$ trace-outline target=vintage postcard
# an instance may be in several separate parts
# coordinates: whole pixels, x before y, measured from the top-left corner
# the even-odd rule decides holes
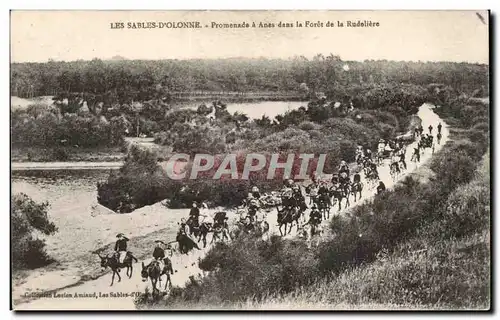
[[[20,11],[11,12],[10,116],[11,124],[11,305],[13,310],[487,310],[491,309],[489,35],[490,11]]]

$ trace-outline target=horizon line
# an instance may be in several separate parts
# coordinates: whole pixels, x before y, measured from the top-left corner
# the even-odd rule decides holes
[[[186,61],[203,60],[207,61],[222,60],[275,60],[288,61],[297,58],[304,57],[310,60],[319,55],[323,55],[325,58],[331,55],[340,57],[340,61],[348,63],[349,62],[358,62],[362,63],[367,61],[384,62],[391,62],[422,63],[448,63],[465,64],[490,65],[489,62],[485,62],[466,60],[457,61],[453,60],[399,60],[379,58],[367,58],[362,60],[358,59],[344,60],[339,55],[318,53],[310,57],[303,55],[298,55],[286,57],[267,57],[263,56],[257,57],[233,56],[229,57],[216,57],[206,58],[200,57],[178,58],[171,57],[169,58],[131,58],[118,55],[111,57],[95,57],[91,59],[58,60],[52,58],[42,61],[10,61],[10,64],[46,63],[53,62],[61,62],[65,63],[80,62],[90,62],[94,60],[99,60],[109,62],[138,61]]]

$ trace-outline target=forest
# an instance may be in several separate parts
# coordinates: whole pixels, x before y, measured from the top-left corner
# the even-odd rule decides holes
[[[351,61],[342,61],[339,56],[318,54],[312,60],[302,56],[288,59],[249,59],[243,58],[204,60],[109,60],[105,61],[98,59],[86,61],[35,63],[13,63],[11,69],[11,95],[25,97],[79,93],[83,95],[103,95],[98,98],[106,103],[127,103],[154,99],[155,96],[175,92],[212,91],[223,92],[296,92],[307,88],[313,92],[322,91],[329,95],[336,93],[348,84],[377,83],[375,84],[391,83],[421,85],[436,83],[451,87],[466,93],[471,83],[479,83],[483,85],[482,90],[488,90],[487,81],[483,75],[488,72],[488,65],[445,62],[412,62],[379,60]],[[342,68],[347,65],[349,70]]]
[[[20,97],[53,96],[54,104],[49,107],[35,104],[24,110],[11,110],[11,135],[13,148],[31,146],[57,148],[65,145],[82,147],[121,146],[123,136],[156,135],[158,141],[166,142],[171,125],[178,121],[178,117],[193,117],[187,110],[172,115],[170,111],[184,98],[199,96],[210,102],[214,92],[225,101],[235,97],[266,100],[281,100],[294,99],[316,103],[318,96],[324,96],[329,103],[341,102],[345,107],[352,103],[355,108],[377,110],[391,107],[398,103],[415,106],[417,101],[405,101],[408,95],[421,98],[424,90],[439,91],[442,98],[459,91],[473,95],[488,95],[488,65],[441,62],[349,61],[343,61],[336,55],[323,56],[319,54],[312,59],[297,57],[285,60],[267,59],[171,60],[150,61],[120,60],[103,61],[96,59],[89,61],[34,63],[13,63],[11,74],[11,95]],[[302,110],[278,119],[280,129],[300,120],[321,121],[335,115],[327,108],[315,108],[305,116]],[[265,126],[274,119],[260,119],[254,125]],[[240,120],[245,115],[230,115]],[[54,153],[63,159],[65,154]]]

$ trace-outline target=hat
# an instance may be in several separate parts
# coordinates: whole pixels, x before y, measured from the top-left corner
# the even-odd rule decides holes
[[[160,243],[164,245],[166,245],[164,244],[166,243],[161,240],[155,240],[155,243]]]
[[[120,233],[116,235],[117,238],[122,237],[125,235],[122,233]]]

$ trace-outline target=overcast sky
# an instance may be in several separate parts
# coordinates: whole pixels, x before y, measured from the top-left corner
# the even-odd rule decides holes
[[[226,11],[157,12],[149,11],[12,11],[11,16],[11,57],[13,62],[44,62],[48,59],[70,61],[80,59],[89,60],[95,58],[108,59],[117,55],[132,59],[179,59],[202,58],[252,57],[287,58],[302,54],[309,58],[318,53],[339,55],[344,60],[361,60],[370,59],[473,62],[488,63],[488,12],[480,12],[484,20],[484,24],[474,11],[252,11],[248,12]],[[276,28],[220,29],[204,28],[213,22],[221,23],[264,22],[312,22],[343,21],[345,26],[348,21],[367,20],[380,23],[380,27],[364,28]],[[202,29],[154,29],[144,30],[122,29],[118,30],[109,28],[112,22],[143,22],[148,21],[200,21]]]

